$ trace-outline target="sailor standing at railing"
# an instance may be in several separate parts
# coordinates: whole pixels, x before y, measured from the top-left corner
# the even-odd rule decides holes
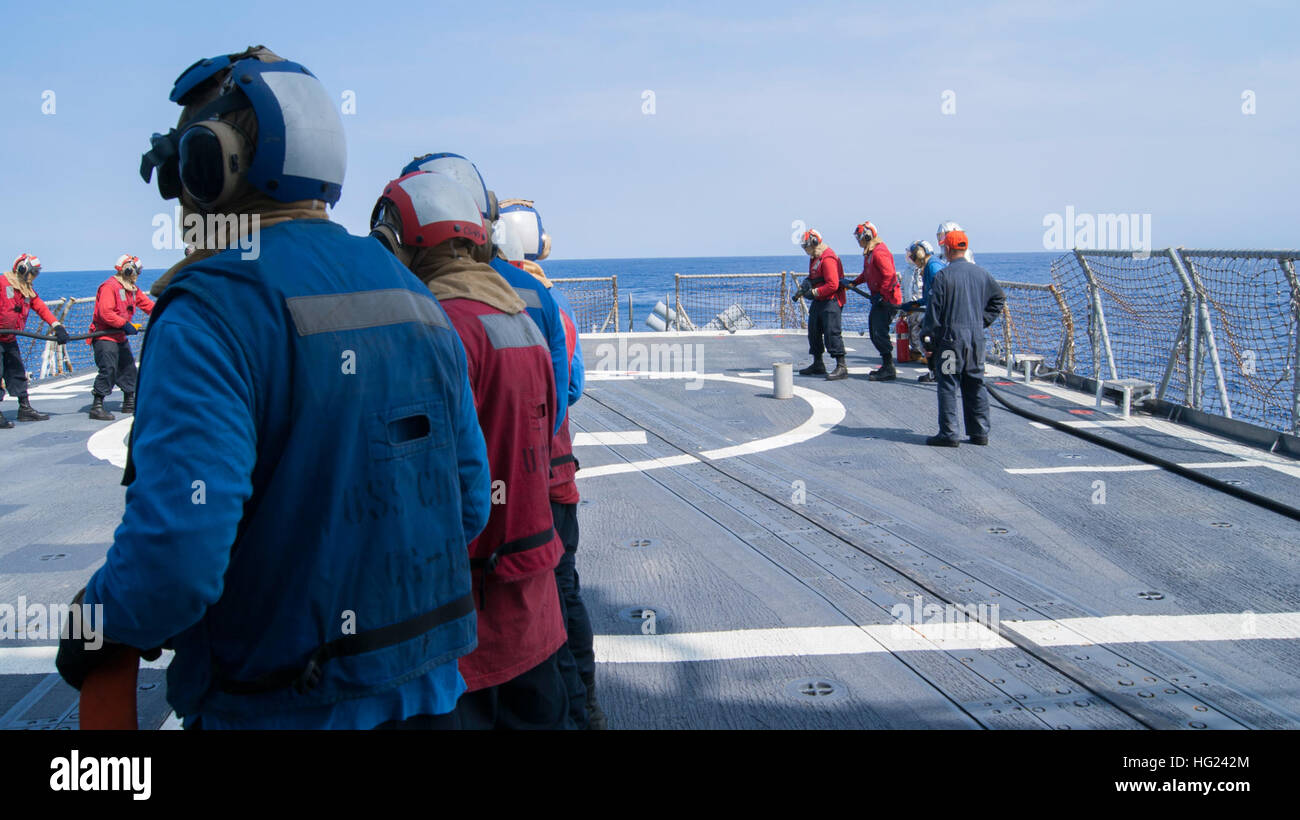
[[[42,266],[37,256],[24,253],[15,260],[11,270],[5,274],[3,290],[0,294],[0,330],[23,330],[30,310],[35,310],[39,317],[50,325],[60,345],[66,344],[69,335],[34,290],[34,281]],[[0,355],[3,359],[3,384],[0,388],[0,402],[4,397],[6,390],[17,397],[19,404],[17,419],[21,421],[46,421],[50,417],[33,409],[28,400],[27,375],[15,334],[0,332]],[[0,411],[0,429],[12,428],[13,424]]]
[[[92,387],[92,405],[88,417],[93,420],[110,421],[116,418],[103,407],[103,402],[116,384],[123,392],[121,413],[132,414],[135,408],[137,369],[133,354],[126,337],[137,333],[138,329],[132,321],[136,307],[142,310],[148,315],[153,313],[154,301],[136,286],[141,267],[140,258],[124,253],[115,263],[115,273],[98,287],[90,332],[118,329],[118,333],[87,340],[88,345],[92,343],[98,374]]]
[[[811,365],[799,371],[800,375],[826,375],[827,381],[847,378],[848,372],[845,360],[845,347],[842,338],[842,310],[846,302],[846,291],[841,260],[825,242],[817,230],[808,230],[801,237],[801,246],[810,258],[808,278],[802,284],[796,296],[810,299],[812,303],[808,313],[808,328],[809,350],[814,359]],[[823,361],[823,352],[828,352],[836,359],[836,368],[828,374]]]

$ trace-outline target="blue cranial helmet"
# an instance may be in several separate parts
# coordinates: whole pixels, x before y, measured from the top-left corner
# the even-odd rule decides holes
[[[426,154],[415,158],[402,169],[403,175],[416,171],[434,172],[450,176],[468,189],[472,194],[483,218],[494,223],[499,217],[498,207],[495,194],[487,188],[481,174],[475,165],[464,156],[448,152]]]
[[[209,81],[220,82],[220,93],[178,128],[152,137],[152,149],[142,157],[141,176],[148,182],[154,168],[159,169],[159,188],[165,200],[179,196],[183,187],[197,203],[212,209],[229,196],[241,176],[258,190],[279,201],[319,199],[333,205],[339,200],[346,167],[346,145],[339,111],[317,78],[302,65],[289,61],[265,62],[259,59],[222,56],[196,62],[176,80],[169,99],[184,106],[193,102],[201,89],[210,89]],[[225,114],[251,107],[257,122],[257,137],[251,146],[246,135],[220,118]]]

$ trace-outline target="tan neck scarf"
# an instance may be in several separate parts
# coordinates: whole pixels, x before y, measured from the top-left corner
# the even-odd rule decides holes
[[[513,289],[491,266],[474,260],[464,251],[457,253],[448,242],[436,247],[417,251],[410,265],[411,271],[424,282],[439,301],[461,298],[482,302],[509,314],[521,313],[526,306]]]
[[[290,202],[279,202],[254,190],[237,199],[223,210],[223,215],[258,215],[257,229],[262,230],[281,223],[297,219],[329,219],[324,203],[318,200],[309,200]],[[231,219],[205,219],[203,223],[205,232],[200,246],[161,275],[150,287],[150,294],[155,297],[159,296],[176,273],[188,265],[210,257],[229,247],[237,247],[246,234],[238,229],[239,221],[234,219],[235,224],[232,230]],[[195,212],[183,202],[185,216]],[[245,226],[252,231],[253,225],[249,221]]]
[[[548,289],[553,288],[553,283],[545,274],[542,268],[536,262],[529,260],[523,260],[519,265],[522,269],[530,274],[540,282]]]
[[[20,293],[29,299],[36,298],[36,294],[33,288],[23,280],[12,270],[5,273],[6,280]]]

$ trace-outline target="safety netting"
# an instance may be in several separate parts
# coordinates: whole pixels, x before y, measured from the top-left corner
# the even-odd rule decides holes
[[[1075,372],[1091,377],[1137,379],[1160,385],[1180,337],[1186,311],[1185,288],[1174,262],[1168,253],[1097,252],[1064,255],[1053,263],[1050,277],[1063,296],[1074,321]],[[1172,375],[1164,398],[1177,402],[1186,400],[1187,383],[1185,369]],[[1108,340],[1116,372],[1110,373],[1106,349]],[[1093,309],[1092,289],[1095,284],[1101,313]]]
[[[619,320],[617,276],[604,277],[581,277],[552,279],[554,286],[562,292],[575,312],[574,320],[580,332],[614,332],[620,329]]]
[[[1000,318],[986,331],[988,359],[1005,363],[1017,357],[1033,355],[1042,356],[1040,371],[1059,371],[1072,372],[1076,366],[1074,347],[1074,319],[1064,296],[1057,286],[999,281],[1007,300]]]
[[[1275,429],[1293,429],[1297,384],[1297,312],[1300,308],[1300,291],[1295,280],[1296,258],[1279,253],[1268,254],[1221,250],[1187,251],[1178,251],[1208,308],[1216,348],[1233,417]],[[1217,391],[1203,386],[1204,410],[1217,413],[1224,412]],[[1203,385],[1212,384],[1212,373],[1202,378]]]
[[[799,306],[791,301],[792,292],[786,273],[764,274],[709,274],[677,275],[672,307],[676,315],[669,328],[685,330],[718,330],[729,331],[759,328],[797,327]]]

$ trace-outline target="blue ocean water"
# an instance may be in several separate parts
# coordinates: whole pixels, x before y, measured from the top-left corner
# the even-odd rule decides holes
[[[808,259],[802,254],[785,256],[636,258],[624,259],[548,259],[541,264],[552,278],[617,276],[620,295],[624,300],[629,293],[637,303],[649,302],[648,307],[674,290],[674,274],[711,274],[774,273],[789,269],[802,276],[807,269]],[[1050,280],[1050,265],[1061,253],[985,253],[976,251],[976,261],[1000,280],[1042,283]],[[94,295],[99,285],[112,274],[111,270],[84,271],[45,271],[37,278],[36,287],[41,297],[47,301],[67,296],[89,297]],[[861,270],[860,253],[845,250],[843,257],[846,271],[852,276]],[[139,283],[146,289],[165,271],[161,269],[142,270]],[[896,253],[894,262],[900,271],[910,269],[903,256]]]

